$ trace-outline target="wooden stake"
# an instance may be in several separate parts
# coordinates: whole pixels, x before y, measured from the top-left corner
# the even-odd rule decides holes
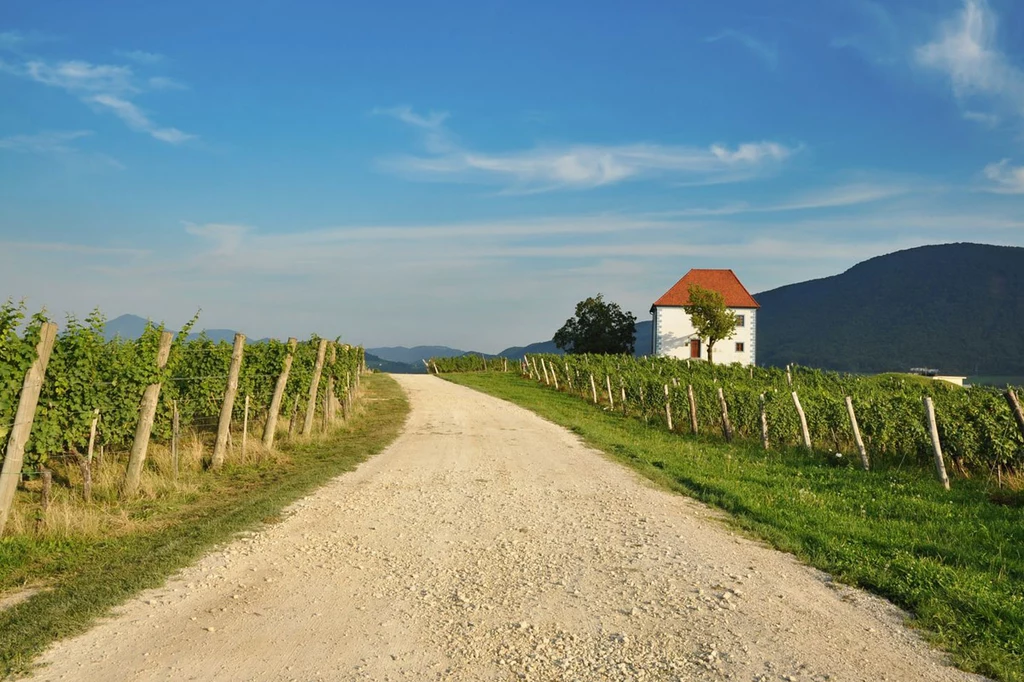
[[[937,478],[946,490],[951,489],[944,462],[932,398],[926,395],[923,400],[928,427],[934,452]]]
[[[792,387],[792,377],[789,364],[788,366],[787,364],[786,370],[787,384]]]
[[[557,374],[554,363],[550,363],[550,371],[554,386],[556,390],[560,390],[559,385]]]
[[[439,375],[440,373],[436,364],[437,363],[432,363],[434,368],[434,371],[435,375]]]
[[[234,342],[227,384],[220,414],[214,451],[211,460],[211,468],[215,470],[220,469],[223,465],[230,437],[230,427],[233,411],[233,407],[237,392],[239,374],[243,358],[245,338],[245,334],[237,333],[234,338]]]
[[[606,374],[606,385],[608,401],[609,401],[610,409],[614,410],[614,400],[611,389],[610,376]]]
[[[699,434],[697,415],[697,410],[695,396],[692,384],[691,383],[688,387],[689,414],[690,418],[691,432],[695,435]]]
[[[1024,437],[1024,414],[1017,396],[1013,390],[1008,388],[1005,393],[1005,397],[1010,407],[1016,421],[1022,437]]]
[[[793,391],[791,395],[799,417],[804,447],[809,451],[813,450],[807,422],[805,414],[800,402],[796,391]]]
[[[857,446],[863,469],[867,472],[870,468],[870,462],[861,435],[851,396],[846,396],[845,401],[856,446]]]
[[[172,404],[172,443],[171,447],[172,467],[173,479],[177,480],[179,473],[179,453],[180,431],[180,417],[176,399]]]
[[[262,440],[264,447],[271,450],[275,438],[278,420],[284,395],[297,346],[297,338],[288,338],[288,349],[281,372],[277,380],[269,409]]]
[[[148,446],[161,388],[161,382],[148,385],[144,392],[140,407],[140,413],[133,444],[128,464],[121,488],[121,497],[129,497],[134,495],[138,489],[148,450]],[[161,335],[157,353],[156,364],[158,371],[162,371],[167,363],[173,338],[172,333],[164,331]]]
[[[51,499],[52,483],[52,472],[44,467],[41,471],[41,480],[42,484],[40,500],[41,511],[41,515],[37,521],[37,530],[46,525],[46,518]]]
[[[763,392],[760,396],[760,416],[761,436],[763,449],[767,451],[769,448],[768,425],[767,420],[765,398]]]
[[[592,391],[592,399],[594,404],[598,404],[598,401],[595,382],[594,378],[592,374],[590,374],[590,383]]]
[[[241,458],[244,460],[246,454],[248,433],[249,414],[250,402],[250,396],[246,393],[244,404],[243,425],[243,429],[241,445]]]
[[[722,417],[722,422],[723,434],[727,442],[732,442],[733,438],[733,432],[728,415],[727,404],[724,395],[723,388],[719,386],[718,393]]]
[[[325,422],[325,430],[329,424],[333,422],[335,418],[334,409],[335,381],[334,377],[337,347],[334,343],[330,343],[330,353],[329,357],[330,369],[328,376],[324,416]]]
[[[550,380],[549,375],[545,361],[542,357],[540,362],[541,366],[541,369],[543,373],[544,381],[545,385],[548,386],[550,385]]]
[[[309,399],[302,432],[303,437],[311,434],[315,415],[319,385],[324,364],[328,342],[327,339],[320,339],[317,356],[309,391]]]
[[[2,535],[14,499],[24,460],[24,450],[30,435],[35,412],[48,363],[56,337],[57,327],[52,323],[44,323],[40,329],[40,337],[36,347],[36,358],[24,378],[17,409],[8,439],[7,447],[0,476],[0,535]]]
[[[623,414],[625,417],[627,414],[626,390],[624,386],[625,385],[621,385],[621,381],[620,379],[621,402]]]
[[[667,383],[664,385],[665,407],[667,426],[669,431],[673,431],[673,424],[669,388]]]
[[[94,411],[94,416],[91,422],[87,451],[87,459],[90,465],[93,457],[93,455],[100,409],[96,408]]]
[[[88,459],[79,456],[78,461],[83,480],[83,499],[86,503],[91,502],[92,485],[91,472],[91,466]]]

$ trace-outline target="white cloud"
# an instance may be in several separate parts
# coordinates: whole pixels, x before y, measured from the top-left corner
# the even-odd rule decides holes
[[[150,89],[155,90],[187,90],[188,86],[174,79],[166,77],[150,77],[147,82]]]
[[[1004,159],[998,162],[987,165],[984,170],[985,177],[993,183],[990,191],[1003,194],[1024,194],[1024,166],[1012,166],[1009,159]]]
[[[252,230],[249,226],[234,224],[221,224],[213,223],[202,225],[191,223],[185,223],[185,229],[187,233],[202,238],[212,245],[207,254],[218,258],[235,256],[242,246],[245,235]]]
[[[20,63],[11,63],[0,60],[0,71],[28,79],[41,84],[61,89],[96,107],[113,112],[133,130],[147,133],[155,139],[172,144],[179,144],[197,137],[173,127],[159,127],[131,99],[146,90],[162,90],[185,89],[184,85],[169,78],[157,77],[149,78],[145,87],[139,83],[131,66],[96,64],[81,60],[50,62],[39,59],[31,59]]]
[[[742,32],[731,29],[727,29],[717,34],[706,38],[705,42],[713,43],[723,40],[729,40],[737,42],[747,49],[773,71],[778,65],[778,48],[774,45],[770,45]]]
[[[953,93],[960,102],[984,103],[997,109],[1006,109],[1015,116],[1024,118],[1024,71],[1014,65],[999,48],[996,38],[997,18],[985,0],[964,0],[962,10],[954,17],[944,23],[935,39],[917,48],[914,55],[918,64],[941,73],[948,78]],[[975,106],[972,111],[976,120],[978,112]]]
[[[165,56],[159,53],[151,52],[141,50],[123,51],[119,50],[114,53],[122,57],[143,65],[152,65],[161,63],[165,60]]]
[[[87,101],[108,109],[121,119],[132,129],[147,133],[156,139],[173,144],[179,144],[195,138],[195,136],[181,131],[175,128],[162,128],[156,125],[144,112],[131,102],[112,95],[103,94],[90,97]]]
[[[132,84],[133,72],[129,66],[96,65],[80,60],[66,61],[50,64],[44,61],[32,60],[23,65],[24,76],[43,84],[61,88],[74,92],[92,92],[125,93],[138,92]]]
[[[30,135],[18,135],[0,138],[0,149],[22,152],[39,153],[69,153],[74,151],[74,147],[70,143],[81,138],[93,135],[92,131],[78,130],[80,131],[51,131]]]
[[[403,156],[380,161],[383,168],[417,179],[449,181],[492,182],[505,185],[508,192],[534,192],[561,189],[590,189],[634,179],[654,177],[680,177],[732,181],[746,179],[771,169],[791,156],[797,149],[772,141],[741,144],[733,149],[717,144],[706,148],[643,143],[620,145],[575,145],[563,147],[542,147],[506,153],[488,153],[464,148],[454,143],[443,126],[446,114],[433,114],[425,118],[404,107],[386,111],[400,120],[428,132],[428,149],[432,156]]]

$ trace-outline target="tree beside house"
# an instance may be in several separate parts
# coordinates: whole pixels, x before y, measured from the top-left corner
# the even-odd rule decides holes
[[[739,363],[745,365],[756,365],[756,314],[759,306],[731,269],[692,269],[653,304],[650,310],[653,317],[653,354],[683,359],[694,358],[708,360],[707,338],[700,334],[694,320],[687,311],[688,307],[705,304],[699,292],[705,290],[721,295],[725,307],[735,320],[734,333],[729,337],[716,330],[713,351],[714,362],[718,364]],[[691,300],[691,288],[698,293],[698,300]],[[695,318],[701,313],[695,310]]]

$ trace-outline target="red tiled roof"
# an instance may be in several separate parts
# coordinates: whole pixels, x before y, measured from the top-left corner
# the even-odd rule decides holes
[[[759,308],[759,305],[742,284],[731,269],[692,269],[652,305],[652,309],[661,306],[684,306],[690,303],[688,290],[691,284],[696,284],[706,289],[720,292],[724,297],[726,306],[730,308]]]

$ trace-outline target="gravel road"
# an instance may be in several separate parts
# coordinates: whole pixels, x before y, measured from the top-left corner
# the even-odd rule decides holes
[[[293,506],[283,520],[222,547],[159,588],[132,600],[86,634],[51,647],[36,674],[40,679],[109,680],[720,680],[978,680],[952,668],[902,625],[902,614],[884,601],[830,582],[827,576],[729,530],[714,511],[686,498],[657,490],[633,473],[581,444],[573,434],[513,405],[428,376],[396,376],[413,403],[405,433],[384,452]]]

